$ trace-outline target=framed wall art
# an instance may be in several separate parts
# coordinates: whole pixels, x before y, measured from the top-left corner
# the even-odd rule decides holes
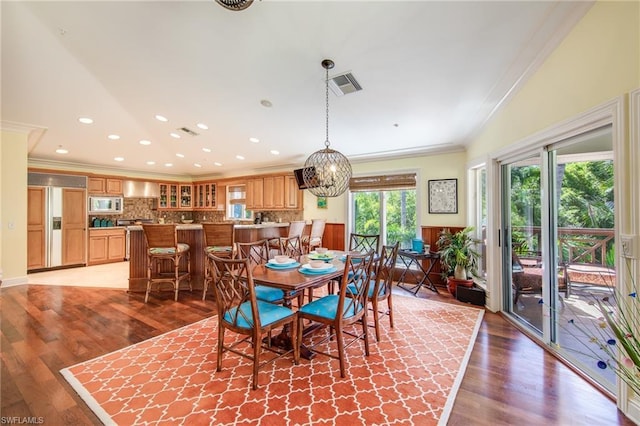
[[[317,199],[317,208],[320,209],[327,209],[327,197],[323,196],[318,196]]]
[[[457,191],[457,178],[452,179],[446,179],[428,180],[428,209],[430,214],[458,214]]]

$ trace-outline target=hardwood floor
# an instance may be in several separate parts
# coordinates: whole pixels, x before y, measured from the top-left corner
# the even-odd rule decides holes
[[[210,316],[214,313],[215,305],[211,300],[201,301],[201,294],[181,290],[179,302],[174,302],[170,291],[151,297],[148,304],[144,304],[144,294],[130,294],[123,290],[29,284],[0,290],[1,318],[1,403],[0,420],[10,417],[39,417],[47,425],[82,425],[101,424],[59,373],[60,369],[127,346]],[[487,312],[481,328],[449,421],[449,425],[542,425],[634,425],[618,411],[613,402],[505,321],[501,316]],[[459,304],[441,289],[439,296],[428,290],[421,290],[417,297]],[[398,289],[399,294],[409,294]]]

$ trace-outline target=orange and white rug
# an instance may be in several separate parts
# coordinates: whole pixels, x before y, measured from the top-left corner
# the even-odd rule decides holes
[[[259,390],[251,391],[251,361],[231,353],[225,353],[222,372],[216,372],[217,317],[213,317],[65,369],[61,373],[104,424],[131,425],[349,425],[379,425],[386,424],[421,425],[446,424],[483,316],[484,310],[394,295],[394,329],[389,329],[387,316],[383,319],[382,340],[376,344],[372,328],[370,335],[370,357],[365,357],[362,345],[357,343],[347,348],[347,378],[340,378],[338,361],[318,354],[312,361],[301,359],[299,366],[293,365],[291,358],[284,357],[262,368],[259,374]],[[227,332],[227,337],[236,338],[235,334]]]

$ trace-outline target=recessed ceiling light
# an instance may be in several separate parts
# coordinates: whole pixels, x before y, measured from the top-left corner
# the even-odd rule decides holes
[[[173,132],[169,134],[171,135],[170,136],[177,139],[180,139],[181,137],[180,135],[174,132]]]
[[[120,138],[120,136],[115,134],[110,134],[109,136],[108,134],[108,139],[113,140],[119,140]]]
[[[141,140],[138,142],[142,145],[150,145],[151,143],[151,141],[147,140]]]
[[[197,163],[194,163],[194,166],[198,168],[201,168],[202,167],[201,164]]]
[[[208,130],[208,126],[205,124],[201,123],[197,123],[196,126],[201,129],[204,130]]]
[[[261,105],[268,108],[272,107],[272,103],[268,100],[264,99],[260,101],[260,103]]]
[[[180,158],[184,158],[185,156],[185,155],[180,153],[176,153],[176,156]]]
[[[55,152],[59,154],[67,154],[68,152],[68,150],[63,148],[61,147],[63,146],[59,146],[59,147]]]
[[[216,162],[214,162],[214,165],[217,166],[222,166],[222,163]]]
[[[115,157],[114,160],[120,162],[124,161],[124,157]]]
[[[147,161],[146,164],[149,165],[155,165],[155,161]]]
[[[259,143],[259,139],[254,137],[250,137],[249,140],[250,142],[255,143]]]
[[[270,153],[274,155],[278,155],[281,153],[277,150],[271,150]]]
[[[158,114],[159,115],[155,115],[155,117],[158,121],[167,122],[168,120],[167,118],[163,116]]]
[[[244,160],[245,158],[244,156],[240,155],[236,155],[236,159],[240,160]]]
[[[93,123],[93,119],[86,117],[81,117],[77,120],[81,123],[86,124],[91,124]]]
[[[165,167],[171,167],[174,165],[171,163],[165,163],[165,165],[164,163]]]
[[[202,147],[202,151],[209,153],[212,151],[210,148],[205,148],[207,147],[203,148]]]

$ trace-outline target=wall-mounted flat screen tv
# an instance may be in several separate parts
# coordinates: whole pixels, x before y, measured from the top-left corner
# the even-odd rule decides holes
[[[314,187],[318,187],[315,170],[315,167],[307,167],[303,168],[294,170],[294,173],[299,189],[305,189]],[[310,185],[307,185],[304,180],[303,174],[307,174],[307,176],[312,176],[311,182],[314,182]]]

